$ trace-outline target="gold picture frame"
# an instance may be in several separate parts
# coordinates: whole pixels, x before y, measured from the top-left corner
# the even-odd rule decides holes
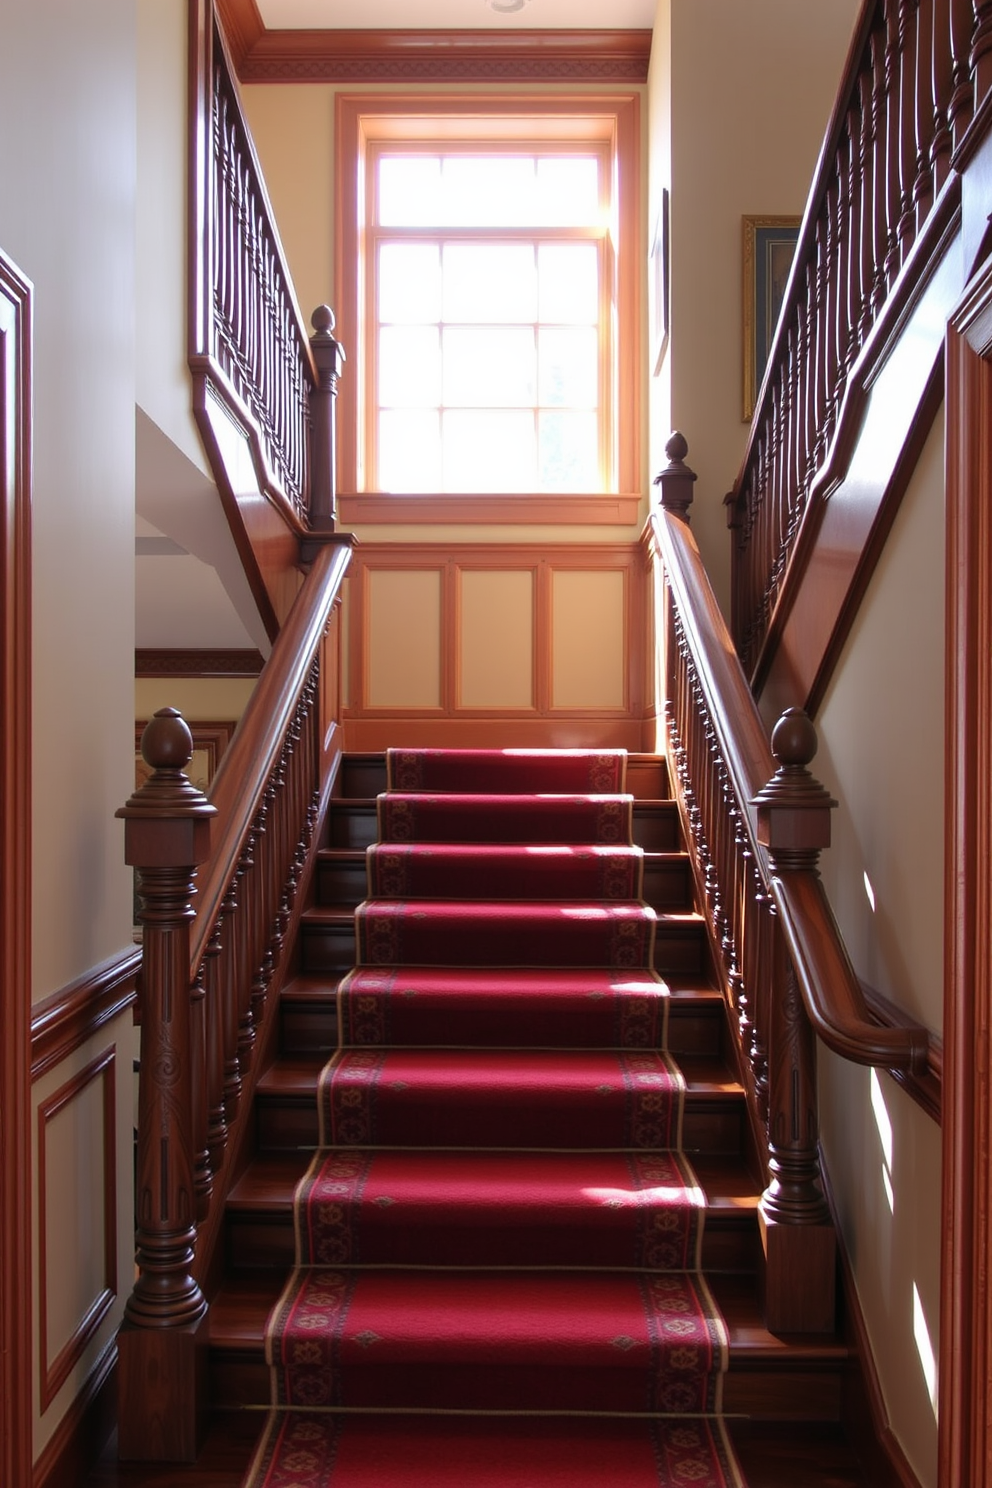
[[[743,385],[742,416],[745,422],[751,420],[765,371],[768,356],[787,286],[802,220],[799,216],[746,216],[742,217],[743,303]]]

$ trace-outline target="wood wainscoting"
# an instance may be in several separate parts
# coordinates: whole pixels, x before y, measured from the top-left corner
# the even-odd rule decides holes
[[[644,565],[639,544],[382,544],[365,544],[355,552],[349,584],[345,729],[348,750],[378,750],[390,745],[437,746],[625,747],[635,752],[652,746],[645,719],[646,631]]]

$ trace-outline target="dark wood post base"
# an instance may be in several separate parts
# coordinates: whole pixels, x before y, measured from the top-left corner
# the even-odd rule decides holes
[[[118,1454],[121,1461],[194,1462],[202,1443],[207,1415],[207,1364],[208,1322],[205,1314],[194,1322],[180,1327],[158,1328],[137,1327],[125,1320],[118,1335]]]
[[[835,1327],[836,1237],[832,1224],[805,1225],[783,1224],[765,1215],[763,1205],[758,1206],[760,1236],[765,1258],[765,1305],[766,1325],[771,1333],[832,1333]]]

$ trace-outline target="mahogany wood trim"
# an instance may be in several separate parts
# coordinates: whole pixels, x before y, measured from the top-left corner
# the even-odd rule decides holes
[[[0,766],[0,993],[0,1224],[0,1481],[11,1484],[29,1482],[32,1462],[32,1334],[31,1295],[25,1279],[31,1275],[31,1152],[29,1011],[31,999],[31,578],[32,362],[32,285],[0,251],[0,561],[3,570],[0,585],[0,717],[3,721]]]
[[[943,1057],[943,1042],[931,1032],[929,1036],[926,1071],[917,1072],[901,1070],[890,1071],[892,1078],[917,1105],[940,1126],[942,1117]],[[864,1000],[871,1018],[882,1027],[897,1028],[913,1027],[914,1020],[905,1011],[862,980],[861,984]]]
[[[381,752],[401,739],[410,748],[622,748],[635,752],[651,748],[655,732],[646,730],[644,720],[555,713],[555,717],[505,714],[491,718],[460,716],[430,718],[400,713],[386,717],[361,716],[352,718],[346,714],[345,728],[346,748],[352,752]]]
[[[134,1006],[136,999],[136,983],[141,963],[141,947],[132,947],[101,963],[76,981],[34,1006],[31,1022],[31,1080],[35,1081],[67,1058],[108,1024]]]
[[[746,809],[745,826],[775,903],[810,1021],[825,1044],[846,1059],[887,1069],[904,1068],[920,1071],[925,1067],[929,1033],[920,1025],[884,1029],[871,1021],[861,990],[818,876],[803,871],[775,872],[770,865],[768,852],[759,843],[754,799],[775,774],[775,763],[760,715],[733,647],[688,524],[665,510],[656,510],[652,517],[655,538],[663,558],[668,584],[692,641],[695,668],[706,699],[720,751],[738,800]]]
[[[116,1114],[116,1049],[107,1049],[39,1105],[37,1114],[39,1246],[39,1374],[41,1411],[46,1411],[78,1362],[112,1306],[117,1294],[117,1149]],[[103,1207],[104,1244],[102,1289],[93,1297],[84,1315],[53,1361],[49,1361],[47,1342],[48,1268],[47,1261],[47,1202],[46,1179],[48,1124],[96,1079],[101,1079],[103,1087]]]
[[[111,1432],[116,1416],[116,1395],[117,1349],[116,1340],[112,1340],[68,1409],[35,1463],[31,1480],[32,1488],[79,1488]]]
[[[204,751],[207,756],[207,784],[211,781],[237,726],[237,720],[194,720],[186,720],[191,734],[194,751]],[[149,720],[143,719],[135,721],[135,754],[140,757],[142,736]]]
[[[351,557],[350,539],[343,537],[319,546],[309,574],[273,646],[273,650],[207,794],[219,813],[210,860],[203,872],[191,945],[191,973],[195,973],[215,924],[222,901],[244,845],[244,841],[316,653]]]
[[[265,660],[257,649],[190,649],[140,648],[135,650],[135,677],[258,677]]]
[[[797,703],[816,716],[941,401],[943,384],[943,343],[933,330],[951,310],[962,288],[961,271],[954,249],[960,230],[960,178],[952,177],[927,222],[850,375],[833,443],[813,485],[792,551],[787,573],[751,679],[766,719]],[[912,374],[912,391],[900,405],[899,446],[872,462],[882,473],[869,479],[860,476],[850,497],[841,491],[855,461],[873,389],[904,332],[913,336],[913,346],[930,347]]]
[[[988,1032],[992,1015],[992,942],[987,931],[992,913],[992,803],[988,784],[992,776],[992,447],[992,362],[989,332],[992,309],[992,262],[986,262],[949,326],[947,342],[946,565],[945,994],[945,1094],[943,1140],[939,1478],[942,1483],[968,1483],[970,1488],[987,1488],[992,1481],[992,1405],[988,1385],[988,1363],[992,1350],[992,1295],[987,1265],[992,1229],[988,1133],[992,1127],[992,1094],[988,1058]]]
[[[239,77],[246,82],[519,82],[646,82],[652,37],[650,30],[482,30],[452,30],[266,29],[253,0],[217,0]]]
[[[559,496],[543,494],[523,495],[518,494],[465,496],[449,495],[425,496],[362,493],[338,496],[341,521],[353,526],[398,524],[519,525],[547,524],[592,525],[634,525],[639,520],[642,498],[636,494],[623,495]]]

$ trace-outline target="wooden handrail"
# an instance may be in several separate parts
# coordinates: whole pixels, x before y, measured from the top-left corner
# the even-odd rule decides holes
[[[692,533],[685,521],[663,509],[652,514],[651,527],[686,644],[691,650],[693,669],[717,752],[725,768],[748,845],[778,912],[807,1012],[819,1037],[834,1053],[859,1064],[922,1072],[926,1069],[929,1034],[923,1026],[882,1029],[872,1018],[815,868],[775,871],[767,847],[759,839],[757,798],[775,774],[775,762],[761,719],[711,587]]]
[[[248,829],[262,798],[342,584],[352,553],[349,539],[320,544],[306,582],[301,589],[206,794],[217,813],[210,860],[200,882],[196,923],[191,943],[191,976],[195,978],[233,872],[244,849]]]
[[[788,585],[787,574],[808,507],[824,497],[831,478],[827,468],[844,409],[848,426],[857,426],[860,414],[847,397],[855,368],[882,350],[877,333],[902,313],[906,278],[919,271],[911,261],[915,243],[948,215],[947,195],[959,189],[955,155],[989,92],[988,0],[864,0],[809,194],[793,264],[740,469],[728,502],[728,523],[733,530],[732,627],[735,643],[749,677],[758,665],[763,646]]]

